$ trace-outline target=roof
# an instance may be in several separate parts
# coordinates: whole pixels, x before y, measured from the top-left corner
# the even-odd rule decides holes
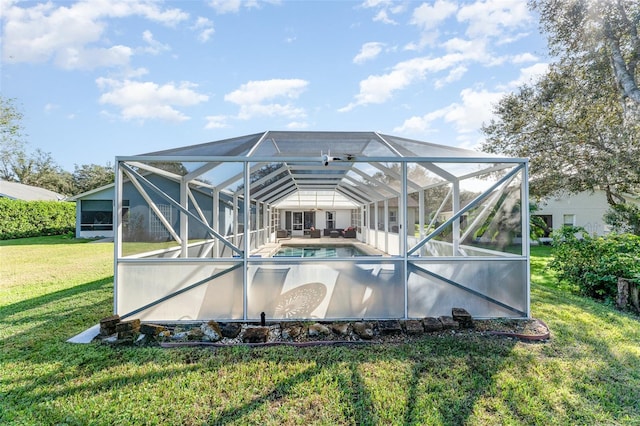
[[[347,159],[413,157],[422,157],[429,160],[459,158],[501,158],[494,155],[461,148],[431,143],[372,132],[349,132],[327,131],[314,132],[304,131],[269,131],[262,133],[252,134],[229,139],[188,146],[143,154],[140,156],[179,157],[255,157],[259,158],[292,157],[321,158],[323,154],[328,154],[341,160]]]
[[[20,183],[0,180],[0,197],[2,197],[19,200],[30,201],[34,201],[38,200],[43,201],[60,201],[66,198],[65,196],[46,189]]]
[[[179,173],[187,180],[198,179],[204,185],[241,196],[244,192],[244,164],[250,165],[251,198],[281,208],[329,206],[346,208],[396,197],[402,192],[402,163],[407,164],[408,172],[407,184],[410,191],[445,184],[507,169],[528,160],[510,158],[466,149],[371,132],[305,131],[268,131],[254,134],[127,157],[118,157],[118,161],[130,162],[133,167],[154,171],[153,163],[181,162]]]

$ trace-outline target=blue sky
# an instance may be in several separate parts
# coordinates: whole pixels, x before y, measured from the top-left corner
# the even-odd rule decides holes
[[[23,123],[30,148],[50,152],[60,167],[71,172],[75,165],[113,163],[115,156],[138,154],[271,130],[348,130],[377,131],[446,145],[474,148],[482,141],[480,126],[491,118],[492,106],[506,93],[546,71],[548,60],[545,38],[539,34],[537,17],[527,9],[525,0],[438,1],[222,1],[134,1],[104,0],[49,2],[0,0],[2,60],[0,83],[3,96],[15,99],[24,116]]]

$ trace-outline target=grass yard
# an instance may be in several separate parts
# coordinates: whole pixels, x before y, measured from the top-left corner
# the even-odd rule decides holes
[[[61,237],[0,241],[0,424],[35,425],[146,425],[258,424],[297,425],[321,424],[332,425],[414,424],[419,425],[574,424],[597,425],[640,425],[640,322],[634,317],[557,289],[553,276],[544,269],[549,254],[548,247],[535,248],[532,263],[532,315],[548,323],[553,335],[549,343],[528,344],[502,338],[473,336],[426,337],[414,344],[297,348],[286,347],[205,349],[115,348],[105,346],[68,344],[64,341],[112,313],[113,244],[92,244]]]

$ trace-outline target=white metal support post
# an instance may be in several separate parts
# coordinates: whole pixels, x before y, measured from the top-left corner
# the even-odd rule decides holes
[[[123,232],[121,219],[123,210],[122,205],[123,179],[123,172],[120,167],[120,163],[116,157],[115,166],[115,183],[114,210],[113,224],[114,228],[114,287],[114,299],[113,310],[114,314],[117,314],[118,295],[118,262],[122,255],[122,242]]]
[[[180,228],[181,250],[181,258],[188,258],[188,244],[189,240],[188,235],[188,216],[185,212],[181,211],[180,214]],[[189,210],[188,183],[183,177],[180,181],[180,204],[185,210]]]
[[[457,219],[452,222],[452,234],[453,252],[453,256],[459,256],[460,236],[460,221],[461,220]],[[453,200],[452,198],[453,206],[453,215],[455,216],[460,210],[460,183],[458,179],[453,180]]]
[[[217,187],[212,190],[212,210],[213,208],[212,217],[212,227],[218,234],[220,233],[219,206],[219,191]],[[220,256],[221,241],[216,241],[214,245],[213,252],[213,258],[219,258]]]
[[[526,260],[526,313],[527,317],[530,317],[531,313],[530,308],[530,283],[531,279],[530,268],[530,227],[529,196],[529,191],[528,184],[529,180],[528,167],[528,161],[526,161],[522,169],[521,184],[521,198],[522,226],[522,252]]]
[[[244,162],[244,201],[243,205],[244,215],[243,225],[244,229],[243,248],[243,295],[244,293],[243,302],[243,317],[245,321],[247,320],[248,298],[248,262],[250,243],[250,209],[251,205],[250,198],[251,193],[250,182],[250,168],[248,162]]]
[[[404,277],[404,318],[408,319],[408,262],[407,253],[408,249],[407,244],[407,238],[409,230],[415,226],[408,223],[407,204],[408,204],[407,187],[407,164],[404,160],[401,164],[402,170],[401,191],[400,191],[398,215],[400,252],[403,260],[402,266],[403,268],[402,274]]]

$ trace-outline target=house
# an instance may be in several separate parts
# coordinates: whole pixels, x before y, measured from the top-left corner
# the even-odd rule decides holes
[[[586,191],[574,194],[562,193],[543,199],[537,203],[538,209],[531,215],[540,218],[546,223],[549,231],[545,232],[544,238],[549,238],[550,231],[559,229],[565,226],[575,226],[582,227],[589,233],[595,235],[604,235],[610,232],[608,225],[604,222],[603,217],[610,207],[607,200],[605,191],[597,190],[592,192]],[[631,196],[627,196],[628,202],[640,203],[640,198]]]
[[[180,212],[160,195],[154,194],[142,196],[131,181],[124,181],[123,186],[123,204],[120,218],[123,228],[124,237],[129,241],[149,240],[154,241],[164,241],[171,238],[169,229],[180,229]],[[67,199],[76,202],[76,238],[113,238],[115,184],[110,184]],[[195,187],[191,189],[191,194],[201,207],[197,210],[192,209],[191,213],[204,216],[208,221],[212,221],[212,193],[203,188]],[[167,174],[148,176],[149,183],[159,189],[161,193],[169,197],[174,197],[180,193],[179,182]],[[221,198],[219,219],[221,224],[221,229],[229,229],[224,223],[229,223],[230,199],[222,194]],[[195,237],[204,235],[205,229],[196,223],[189,228],[189,236]]]
[[[64,195],[42,188],[34,186],[22,184],[22,183],[0,180],[0,198],[6,198],[27,201],[61,201],[65,199]]]

